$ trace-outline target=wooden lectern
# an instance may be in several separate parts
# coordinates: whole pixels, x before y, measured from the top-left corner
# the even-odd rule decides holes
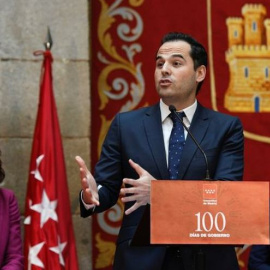
[[[237,246],[247,244],[270,244],[269,237],[269,182],[253,181],[188,181],[158,180],[152,181],[151,192],[151,206],[147,206],[144,213],[131,244],[136,246],[153,245],[199,244],[226,244]]]
[[[151,189],[151,224],[150,222],[151,233],[150,244],[230,244],[234,245],[251,244],[269,244],[269,182],[249,181],[170,181],[163,180],[161,181],[153,181]]]

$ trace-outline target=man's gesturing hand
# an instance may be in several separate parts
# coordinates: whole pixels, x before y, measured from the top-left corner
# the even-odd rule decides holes
[[[124,178],[123,181],[126,184],[131,185],[131,187],[126,187],[121,189],[122,201],[122,202],[127,203],[125,202],[135,201],[135,202],[132,207],[125,211],[126,216],[127,215],[131,213],[141,206],[150,203],[150,198],[151,180],[152,180],[156,179],[139,165],[131,160],[129,160],[129,162],[132,168],[136,171],[139,176],[138,180],[128,178]],[[131,196],[126,196],[126,195],[130,195]]]
[[[99,205],[99,198],[96,181],[88,169],[84,161],[80,156],[76,156],[75,159],[77,162],[80,168],[80,172],[81,184],[83,192],[83,200],[86,204],[90,204]]]

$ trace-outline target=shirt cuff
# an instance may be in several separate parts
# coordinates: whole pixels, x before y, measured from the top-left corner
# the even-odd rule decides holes
[[[96,206],[95,204],[86,204],[83,199],[83,191],[81,191],[81,200],[86,210],[88,210],[92,209],[92,211],[94,211]]]

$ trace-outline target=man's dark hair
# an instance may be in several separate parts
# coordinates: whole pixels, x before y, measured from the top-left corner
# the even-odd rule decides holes
[[[192,37],[190,35],[179,32],[170,32],[163,37],[161,41],[161,45],[162,45],[167,42],[176,41],[184,41],[190,44],[191,48],[190,55],[193,60],[194,64],[194,70],[195,70],[203,64],[206,68],[207,66],[207,53],[205,49],[202,44],[201,44]],[[197,95],[202,85],[203,81],[198,84],[196,91]]]
[[[0,157],[0,183],[2,183],[5,177],[5,172],[3,168],[2,167],[2,161]],[[1,156],[1,152],[0,150],[0,154]]]

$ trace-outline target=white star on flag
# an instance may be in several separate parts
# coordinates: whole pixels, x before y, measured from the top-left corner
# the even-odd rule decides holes
[[[38,169],[41,162],[44,157],[44,153],[43,155],[40,155],[36,160],[36,169],[33,171],[31,171],[31,174],[34,174],[35,179],[39,180],[39,181],[43,182],[43,179],[39,171],[39,169]]]
[[[31,224],[31,216],[30,215],[26,217],[25,216],[24,224],[27,225]],[[32,205],[32,201],[30,198],[29,200],[29,207],[30,209]]]
[[[53,247],[49,248],[49,249],[57,254],[59,254],[59,260],[61,265],[65,266],[64,258],[63,257],[62,252],[64,249],[67,243],[68,242],[65,242],[61,243],[60,238],[58,235],[58,246]]]
[[[42,268],[44,268],[43,262],[37,257],[38,254],[45,243],[45,241],[34,246],[29,248],[28,261],[28,270],[32,269],[31,268],[31,265],[34,265],[38,266]]]
[[[58,217],[56,212],[55,211],[57,204],[57,200],[53,201],[50,201],[47,195],[45,190],[43,191],[42,200],[40,204],[36,204],[32,206],[31,205],[31,209],[41,214],[40,222],[41,228],[42,228],[44,224],[48,221],[49,218],[53,219],[54,221],[58,221]]]

